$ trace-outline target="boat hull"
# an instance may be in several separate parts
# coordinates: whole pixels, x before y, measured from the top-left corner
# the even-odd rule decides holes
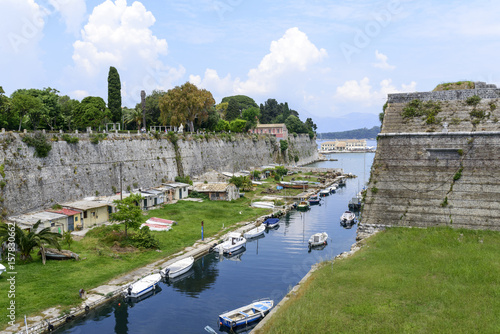
[[[243,236],[247,239],[255,238],[259,236],[264,234],[265,230],[265,227],[266,226],[262,225],[249,231],[245,233],[244,234]]]
[[[219,325],[224,326],[230,328],[235,328],[240,326],[244,326],[259,320],[265,316],[272,308],[274,305],[274,301],[270,300],[265,300],[263,301],[258,301],[248,305],[226,313],[219,315]]]
[[[179,276],[189,271],[192,267],[194,263],[194,259],[192,256],[185,259],[183,259],[172,264],[161,271],[160,272],[162,276],[170,278],[174,278]]]

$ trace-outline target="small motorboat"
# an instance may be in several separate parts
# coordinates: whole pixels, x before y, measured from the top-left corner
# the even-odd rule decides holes
[[[45,251],[45,256],[47,259],[58,260],[72,259],[79,260],[79,255],[75,253],[68,250],[59,250],[52,248],[46,248]]]
[[[323,233],[317,233],[311,236],[308,242],[309,246],[310,247],[314,247],[319,246],[326,245],[328,236],[329,235],[325,232],[321,232]]]
[[[335,184],[331,185],[331,186],[327,188],[330,192],[331,193],[335,193],[337,188],[337,186],[338,185]]]
[[[156,289],[157,286],[161,279],[161,274],[152,274],[142,278],[136,282],[129,285],[122,293],[127,297],[132,298],[136,298],[148,293],[149,292]]]
[[[324,189],[320,190],[319,194],[321,195],[319,196],[325,197],[323,196],[328,196],[330,194],[330,190],[327,188],[328,189]]]
[[[0,275],[4,272],[6,271],[6,267],[4,265],[0,264]]]
[[[355,218],[355,214],[353,212],[349,211],[345,211],[340,218],[341,222],[345,223],[349,223],[353,222]]]
[[[279,218],[269,218],[265,220],[262,225],[266,226],[268,228],[273,228],[279,225]]]
[[[226,327],[230,328],[234,328],[248,324],[259,320],[265,316],[272,308],[274,305],[274,301],[269,299],[264,299],[266,300],[256,301],[250,304],[234,310],[226,312],[220,315],[219,316],[219,324]]]
[[[169,220],[155,217],[150,217],[145,223],[141,225],[141,228],[145,226],[150,227],[148,228],[152,231],[169,231],[172,227],[173,225],[177,225],[176,221]]]
[[[255,238],[259,236],[264,234],[266,227],[264,224],[259,225],[261,226],[256,227],[253,229],[243,234],[244,238],[248,239]]]
[[[242,247],[246,245],[246,238],[242,237],[240,233],[232,232],[227,235],[227,236],[223,241],[223,242],[213,247],[214,250],[219,252],[220,253],[226,253],[230,254],[234,252]]]
[[[306,211],[309,209],[309,205],[307,201],[301,201],[297,206],[297,210]]]
[[[317,195],[312,195],[308,200],[309,204],[312,205],[319,204],[320,202],[320,197]]]
[[[173,278],[181,275],[185,273],[190,270],[193,265],[194,261],[194,257],[190,255],[190,257],[182,259],[172,264],[161,270],[160,271],[161,276],[164,277]]]

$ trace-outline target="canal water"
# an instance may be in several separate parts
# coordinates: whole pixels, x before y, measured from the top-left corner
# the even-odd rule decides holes
[[[343,168],[345,172],[356,174],[358,178],[348,179],[345,187],[337,190],[335,194],[325,197],[320,205],[312,206],[308,212],[293,211],[281,218],[280,225],[277,229],[268,230],[260,239],[248,241],[245,251],[230,258],[212,253],[196,261],[191,271],[174,282],[160,283],[161,290],[154,295],[134,303],[118,300],[92,311],[85,317],[73,322],[57,331],[61,333],[205,333],[204,327],[208,325],[220,333],[217,320],[219,314],[248,304],[257,299],[269,297],[277,303],[286,295],[289,290],[301,280],[315,263],[333,258],[338,254],[348,250],[355,241],[356,225],[349,229],[343,228],[340,224],[340,216],[347,208],[349,200],[358,193],[363,186],[363,180],[368,180],[370,168],[374,157],[373,153],[341,153],[327,156],[338,161],[325,161],[309,165],[316,167]],[[308,252],[308,240],[311,235],[320,232],[327,232],[329,237],[327,246],[322,249],[313,249]]]

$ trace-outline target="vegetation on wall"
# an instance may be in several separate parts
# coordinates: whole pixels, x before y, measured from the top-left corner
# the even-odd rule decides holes
[[[441,103],[438,101],[428,101],[424,102],[418,99],[414,99],[405,105],[401,114],[403,118],[407,119],[416,117],[421,118],[426,121],[427,124],[437,124],[441,121],[435,117],[442,111],[441,107]]]
[[[33,135],[28,135],[26,136],[21,140],[29,146],[35,148],[35,156],[40,157],[40,158],[47,157],[52,148],[51,144],[48,140],[45,135],[40,132],[38,132]]]

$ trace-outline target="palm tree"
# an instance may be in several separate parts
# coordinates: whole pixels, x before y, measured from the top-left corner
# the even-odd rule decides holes
[[[124,110],[124,120],[126,124],[133,123],[131,122],[136,122],[139,131],[140,129],[143,117],[143,113],[141,109],[142,108],[137,107],[134,109],[128,109],[128,108]]]
[[[37,232],[38,228],[41,223],[40,219],[32,228],[29,232],[24,231],[15,223],[15,242],[20,253],[20,260],[25,261],[32,261],[31,253],[34,248],[39,248],[42,258],[42,262],[44,265],[46,261],[45,250],[46,250],[45,245],[47,244],[60,250],[61,248],[58,241],[61,237],[61,234],[50,231],[50,228],[44,228]],[[0,241],[7,241],[9,234],[8,225],[4,223],[0,223]]]

